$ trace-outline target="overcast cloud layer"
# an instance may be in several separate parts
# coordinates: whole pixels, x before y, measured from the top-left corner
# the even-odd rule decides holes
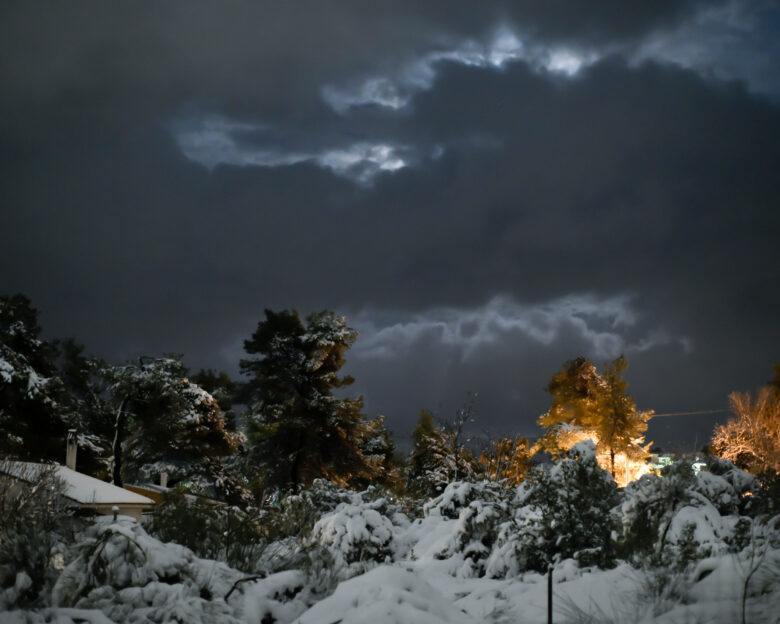
[[[408,434],[422,406],[447,418],[474,391],[479,429],[536,435],[535,418],[550,403],[542,388],[564,361],[583,354],[600,364],[624,352],[630,363],[628,379],[640,408],[666,412],[720,409],[730,391],[754,388],[766,381],[780,355],[780,253],[780,71],[780,10],[776,2],[633,2],[615,13],[607,2],[398,2],[377,6],[356,2],[291,3],[2,3],[0,22],[0,293],[24,292],[34,300],[47,335],[74,335],[93,352],[118,361],[143,353],[183,352],[188,364],[236,371],[242,344],[267,308],[334,309],[361,332],[346,365],[370,414],[383,413],[400,438]],[[657,419],[650,435],[664,446],[702,444],[721,415]]]

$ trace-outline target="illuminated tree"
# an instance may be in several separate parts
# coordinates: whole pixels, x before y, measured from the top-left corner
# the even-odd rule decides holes
[[[513,438],[509,437],[505,437],[491,441],[492,448],[480,454],[479,460],[488,478],[494,481],[505,482],[509,484],[519,484],[525,477],[531,465],[530,461],[534,452],[529,443],[528,439],[524,437]]]
[[[622,355],[608,365],[602,377],[604,382],[600,387],[599,398],[598,419],[596,425],[601,448],[608,450],[610,461],[609,470],[615,479],[615,459],[616,453],[623,455],[626,462],[641,462],[647,458],[650,444],[642,446],[647,428],[647,421],[653,416],[653,411],[638,411],[634,399],[626,393],[627,384],[621,376],[628,366],[625,359]]]
[[[636,476],[637,469],[649,454],[643,438],[653,411],[638,411],[632,397],[626,393],[627,384],[621,376],[627,367],[626,359],[621,356],[606,366],[605,373],[600,375],[591,361],[581,357],[565,363],[559,372],[554,375],[546,389],[553,397],[550,409],[539,417],[539,424],[548,429],[540,442],[542,449],[557,457],[577,443],[585,439],[592,439],[597,445],[597,455],[600,465],[611,472],[616,478],[618,464],[622,466],[626,482]]]
[[[736,416],[723,425],[716,426],[712,438],[711,446],[714,453],[751,472],[758,473],[768,470],[780,471],[780,395],[767,385],[760,390],[754,401],[750,393],[733,392],[729,397],[731,408]]]

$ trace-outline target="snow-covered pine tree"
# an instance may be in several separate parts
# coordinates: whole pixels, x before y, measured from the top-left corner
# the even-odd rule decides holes
[[[502,539],[516,540],[515,548],[516,556],[525,564],[519,567],[545,572],[549,564],[556,560],[574,558],[582,565],[596,565],[603,568],[613,565],[615,552],[611,534],[615,523],[611,510],[617,502],[617,488],[609,473],[599,467],[596,461],[595,446],[589,439],[575,445],[560,458],[549,470],[544,467],[535,468],[520,487],[518,498],[521,506],[515,516],[516,532],[505,533]]]
[[[476,461],[468,448],[456,445],[453,429],[443,430],[434,424],[433,414],[423,408],[413,435],[413,448],[408,460],[407,489],[413,495],[429,498],[440,495],[449,483],[455,480],[469,480],[474,478]]]
[[[125,477],[133,479],[165,471],[174,479],[207,473],[201,464],[208,458],[229,455],[242,442],[242,435],[230,430],[223,413],[213,396],[187,379],[185,366],[176,358],[154,359],[141,359],[140,363],[108,368],[103,373],[111,383],[109,388],[117,413],[114,452],[114,482],[120,484]]]
[[[344,354],[357,338],[357,332],[346,325],[346,319],[328,311],[311,314],[304,325],[296,311],[266,312],[250,340],[245,341],[245,350],[251,357],[241,361],[241,371],[250,377],[244,387],[244,397],[250,408],[246,418],[247,432],[253,453],[262,470],[264,485],[271,487],[291,487],[295,489],[310,484],[315,478],[326,478],[342,486],[353,478],[372,478],[376,469],[363,455],[360,446],[363,425],[362,398],[336,398],[332,390],[352,384],[352,377],[339,377],[339,371],[345,362]]]
[[[0,454],[27,460],[64,460],[66,434],[73,424],[69,418],[71,412],[65,387],[57,375],[53,360],[54,350],[51,344],[40,339],[40,328],[38,324],[38,312],[24,295],[0,296]]]

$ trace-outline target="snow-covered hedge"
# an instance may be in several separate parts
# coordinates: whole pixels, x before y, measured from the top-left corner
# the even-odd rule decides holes
[[[97,609],[116,621],[179,622],[238,622],[233,616],[234,610],[222,599],[242,575],[222,563],[199,559],[187,548],[174,544],[166,544],[149,536],[138,523],[122,516],[114,523],[110,517],[99,518],[84,534],[78,555],[63,571],[54,587],[53,598],[54,605],[84,609]]]

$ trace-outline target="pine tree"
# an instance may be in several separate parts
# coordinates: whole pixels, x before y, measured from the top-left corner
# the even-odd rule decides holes
[[[423,409],[412,435],[413,443],[413,448],[408,461],[407,490],[411,493],[422,496],[429,497],[439,495],[450,480],[446,467],[449,450],[442,433],[434,424],[433,416],[428,410]]]
[[[547,429],[541,441],[541,446],[556,458],[582,439],[592,439],[596,442],[600,464],[616,478],[616,456],[620,455],[627,473],[632,462],[640,462],[647,457],[649,444],[645,444],[644,437],[652,411],[638,411],[632,397],[626,393],[627,384],[621,376],[627,367],[626,359],[621,356],[606,366],[605,373],[601,376],[591,361],[581,357],[565,363],[559,372],[554,375],[546,389],[553,397],[550,409],[539,417],[539,424]]]
[[[101,478],[107,476],[111,459],[111,445],[114,434],[111,405],[105,393],[106,383],[99,372],[106,367],[106,362],[84,355],[84,346],[78,343],[72,338],[52,342],[55,353],[55,364],[58,375],[62,381],[68,396],[68,419],[71,426],[77,430],[78,452],[77,470]]]
[[[442,430],[434,424],[433,413],[423,409],[416,427],[413,432],[413,448],[408,461],[407,488],[410,493],[425,497],[430,497],[439,495],[449,483],[456,480],[469,480],[475,476],[476,461],[469,449],[457,442],[455,429],[451,428]]]
[[[613,478],[615,478],[615,456],[618,452],[631,461],[640,461],[648,458],[650,442],[644,446],[644,434],[647,430],[647,421],[652,417],[653,411],[638,411],[634,399],[626,393],[628,385],[621,376],[628,366],[625,358],[622,355],[607,366],[602,378],[604,383],[600,387],[599,398],[600,396],[599,416],[596,429],[598,436],[600,447],[609,453],[610,462],[609,469]]]
[[[364,422],[362,414],[362,398],[336,398],[332,390],[352,384],[352,377],[339,377],[339,371],[345,362],[344,354],[357,338],[357,332],[346,325],[346,319],[326,310],[310,315],[305,326],[296,311],[274,312],[266,309],[265,316],[250,339],[245,342],[245,351],[254,357],[240,361],[241,371],[250,377],[243,390],[244,400],[251,406],[247,418],[247,431],[253,454],[261,466],[265,485],[272,487],[291,487],[295,489],[310,484],[315,478],[326,478],[341,486],[355,478],[371,478],[376,471],[363,455],[360,445]]]
[[[0,454],[27,460],[64,460],[67,432],[72,426],[68,396],[62,381],[57,375],[53,359],[55,351],[51,344],[40,339],[40,328],[38,324],[38,312],[24,295],[19,294],[12,296],[0,296]]]
[[[371,476],[355,479],[349,484],[361,490],[372,484],[378,484],[388,487],[398,487],[402,482],[402,467],[395,454],[395,445],[390,431],[384,426],[384,416],[379,416],[373,419],[364,421],[358,432],[360,451],[364,459],[372,467]]]
[[[168,472],[172,478],[181,478],[201,471],[199,463],[207,458],[227,455],[233,452],[241,441],[241,436],[230,431],[224,415],[213,396],[186,378],[186,369],[177,358],[142,359],[139,364],[105,368],[104,374],[111,384],[109,389],[117,410],[113,476],[115,484],[120,485],[125,477],[136,478],[158,472]]]
[[[528,567],[544,573],[554,561],[574,557],[581,566],[597,565],[603,568],[612,566],[614,559],[612,532],[615,527],[611,510],[618,500],[615,483],[597,463],[594,444],[586,439],[562,454],[560,459],[549,469],[538,467],[521,486],[517,497],[524,506],[519,515],[526,520],[518,529],[519,550]]]

